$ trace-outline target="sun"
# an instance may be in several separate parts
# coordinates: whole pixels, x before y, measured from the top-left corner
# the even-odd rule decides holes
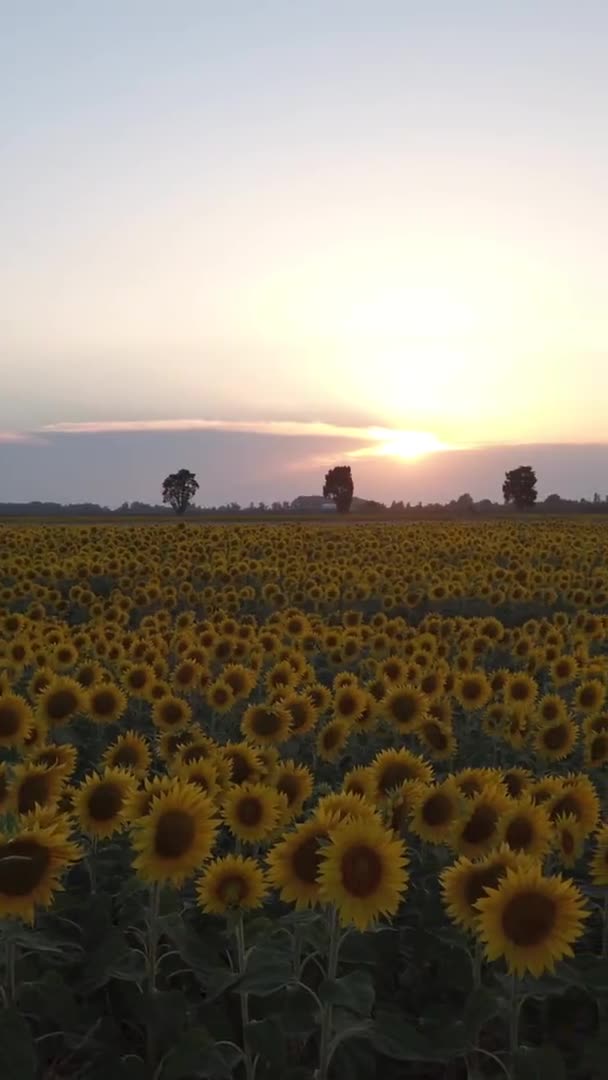
[[[396,434],[378,447],[378,453],[384,456],[393,456],[408,461],[414,461],[431,453],[445,449],[444,445],[431,433],[411,431],[404,431]]]
[[[409,462],[414,462],[430,454],[449,449],[448,445],[439,440],[433,433],[410,430],[401,431],[384,428],[371,428],[368,433],[369,437],[373,441],[371,445],[352,452],[350,456],[355,457],[392,457]]]

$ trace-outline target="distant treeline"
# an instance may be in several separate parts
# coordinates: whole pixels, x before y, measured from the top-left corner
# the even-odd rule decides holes
[[[354,497],[351,511],[357,515],[410,519],[451,517],[492,516],[508,517],[514,514],[513,508],[487,499],[476,501],[467,493],[445,504],[395,501],[390,504]],[[170,507],[139,502],[126,502],[114,509],[94,503],[81,503],[63,504],[55,502],[32,501],[27,503],[0,503],[0,517],[40,517],[145,516],[174,517]],[[187,513],[189,517],[236,515],[269,516],[295,514],[299,516],[328,514],[333,511],[322,498],[309,496],[296,498],[292,502],[254,503],[244,506],[234,502],[211,507],[192,506]],[[553,494],[524,512],[533,516],[552,514],[608,514],[608,497],[602,498],[597,494],[591,499],[569,500]]]

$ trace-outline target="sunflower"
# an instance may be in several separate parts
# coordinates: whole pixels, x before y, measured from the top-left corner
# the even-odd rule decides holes
[[[28,763],[24,764],[18,764],[14,766],[10,786],[10,802],[16,813],[23,814],[33,810],[37,805],[43,807],[56,807],[60,795],[63,781],[61,773],[53,768],[43,764]]]
[[[279,820],[281,809],[281,801],[276,790],[260,783],[247,783],[231,787],[224,797],[222,809],[222,818],[232,833],[239,841],[258,842],[266,839],[274,830]]]
[[[218,745],[212,738],[190,728],[171,733],[167,732],[161,735],[160,741],[171,738],[175,739],[177,744],[169,762],[171,771],[176,771],[183,765],[188,765],[194,762],[209,759],[214,759],[218,751]]]
[[[481,767],[468,767],[458,771],[452,775],[455,782],[462,793],[466,798],[470,799],[474,798],[485,790],[489,784],[496,781],[496,777],[492,769]]]
[[[35,702],[40,692],[45,689],[56,676],[56,674],[53,669],[47,666],[43,666],[36,669],[30,679],[28,685],[28,695],[31,701]]]
[[[526,710],[532,707],[539,691],[536,681],[530,676],[524,673],[518,673],[510,676],[506,682],[503,691],[503,700],[508,709],[517,711]]]
[[[237,910],[254,910],[261,907],[266,896],[268,889],[263,869],[255,859],[238,855],[228,855],[210,862],[202,877],[198,880],[196,889],[198,905],[207,913],[221,915]]]
[[[75,771],[78,755],[76,748],[70,744],[53,744],[43,745],[33,751],[29,759],[31,763],[54,769],[62,779],[69,779]]]
[[[452,777],[440,784],[426,786],[419,791],[413,809],[410,825],[410,829],[422,839],[434,844],[443,844],[448,842],[462,806],[463,797]]]
[[[314,780],[313,776],[306,766],[297,764],[293,761],[286,761],[278,764],[274,773],[272,782],[277,791],[285,796],[287,800],[288,813],[289,819],[298,816],[301,812],[306,801],[312,793]]]
[[[199,686],[201,670],[200,664],[191,658],[184,658],[176,665],[171,676],[171,684],[175,691],[183,693],[191,691]]]
[[[606,688],[604,684],[597,679],[588,679],[579,685],[575,692],[573,702],[578,711],[585,715],[594,715],[600,711],[605,701],[606,695]]]
[[[454,864],[443,871],[440,878],[443,902],[452,921],[466,930],[475,932],[479,916],[476,906],[477,902],[487,894],[487,890],[497,887],[509,869],[513,870],[522,864],[522,859],[505,844],[481,859],[472,860],[462,855]]]
[[[315,811],[315,817],[328,818],[340,822],[349,819],[376,818],[376,811],[374,805],[370,803],[362,796],[353,793],[333,792],[321,797],[318,801]]]
[[[191,707],[184,699],[171,694],[168,694],[153,703],[152,709],[152,721],[157,728],[162,731],[176,731],[188,726],[192,713]]]
[[[529,790],[529,795],[532,801],[539,806],[549,802],[552,798],[563,791],[563,782],[559,777],[548,776],[543,779],[534,782]]]
[[[407,887],[406,852],[404,843],[389,832],[378,821],[358,819],[344,822],[331,831],[329,844],[322,850],[319,874],[319,890],[321,900],[336,905],[342,925],[354,924],[361,931],[365,931],[378,916],[395,914]]]
[[[110,724],[117,723],[124,714],[127,708],[127,698],[123,691],[116,684],[109,682],[103,682],[91,686],[86,693],[86,714],[96,722],[102,724]]]
[[[329,708],[332,702],[332,694],[328,687],[320,683],[310,683],[302,690],[311,700],[319,716],[325,713]]]
[[[586,735],[584,742],[585,752],[585,763],[588,768],[597,768],[608,762],[608,731],[593,733]]]
[[[159,737],[156,749],[158,756],[164,761],[169,763],[182,748],[191,745],[194,741],[196,737],[194,727],[174,732],[173,731],[163,732]]]
[[[276,746],[268,745],[263,747],[257,746],[256,750],[260,763],[260,779],[269,784],[274,784],[274,780],[280,761],[279,753]]]
[[[551,665],[550,669],[553,685],[558,688],[569,685],[574,679],[578,671],[578,662],[574,656],[567,655],[563,655],[556,658]]]
[[[391,684],[398,684],[403,681],[405,669],[405,662],[396,656],[390,656],[378,665],[378,676]]]
[[[503,788],[497,784],[487,786],[480,794],[465,802],[460,818],[455,822],[451,837],[451,841],[455,850],[472,858],[484,855],[498,844],[500,833],[500,820],[502,815],[509,807],[510,801]]]
[[[441,669],[437,668],[434,670],[423,673],[419,681],[419,688],[425,695],[430,702],[434,702],[440,700],[444,692],[445,682],[445,673]]]
[[[127,665],[123,674],[122,681],[125,688],[128,692],[130,696],[138,698],[146,698],[147,692],[149,687],[157,678],[155,671],[151,666],[145,663]]]
[[[291,731],[291,712],[279,703],[272,705],[252,705],[245,711],[241,724],[241,730],[244,737],[249,738],[251,742],[263,745],[274,745],[282,743],[289,738]]]
[[[74,794],[74,814],[78,819],[82,830],[92,837],[105,838],[122,828],[126,818],[126,808],[135,791],[135,781],[131,774],[123,769],[113,768],[106,768],[102,774],[92,773],[84,779]]]
[[[359,795],[365,798],[373,798],[373,785],[371,771],[368,766],[357,766],[347,772],[344,776],[342,788],[344,793],[348,794],[351,793]]]
[[[389,749],[379,752],[369,767],[369,771],[374,798],[379,801],[387,797],[391,791],[400,787],[404,781],[414,779],[420,780],[430,784],[434,777],[433,767],[421,757],[405,748],[400,749]]]
[[[526,794],[533,780],[531,772],[525,768],[515,766],[500,773],[500,778],[506,789],[509,796],[514,799],[518,799]]]
[[[547,694],[541,698],[536,707],[536,717],[538,722],[542,725],[552,725],[563,721],[567,719],[567,707],[563,698],[556,694]]]
[[[125,803],[124,816],[127,821],[133,821],[144,817],[150,812],[154,799],[164,792],[171,790],[174,781],[173,777],[163,775],[144,779],[143,787],[132,790]]]
[[[499,835],[509,848],[516,852],[520,852],[537,858],[542,859],[551,845],[552,835],[552,827],[548,815],[544,809],[529,798],[522,798],[504,811],[500,821]]]
[[[136,855],[133,865],[140,876],[149,883],[166,882],[179,886],[211,855],[219,822],[214,815],[214,804],[193,785],[174,778],[169,789],[154,797],[149,812],[143,817],[133,823],[132,842]]]
[[[266,676],[265,683],[267,689],[269,693],[280,692],[282,696],[298,682],[298,677],[292,666],[286,659],[275,664],[268,672]]]
[[[378,723],[378,710],[376,701],[366,688],[361,691],[364,699],[363,708],[356,717],[351,721],[351,729],[353,733],[369,732],[375,729]]]
[[[594,851],[590,863],[590,874],[593,884],[597,886],[608,886],[608,824],[603,824],[598,830],[594,837],[595,845]]]
[[[319,716],[319,711],[315,706],[309,693],[301,693],[293,691],[281,698],[278,704],[290,713],[291,721],[291,734],[300,736],[311,730],[316,726]]]
[[[215,712],[219,714],[225,714],[231,709],[235,702],[236,698],[231,685],[224,678],[218,678],[205,688],[205,699],[210,708]]]
[[[579,733],[577,726],[572,720],[567,717],[553,724],[546,724],[537,730],[534,736],[534,747],[539,756],[548,761],[561,761],[570,755],[577,741]]]
[[[551,821],[555,823],[560,816],[572,814],[578,822],[585,835],[591,833],[595,828],[599,819],[600,805],[598,796],[592,781],[584,775],[580,775],[563,779],[560,788],[549,802],[548,811]]]
[[[505,727],[508,717],[508,713],[504,704],[500,702],[492,702],[485,708],[481,718],[481,727],[485,734],[493,738],[501,737]]]
[[[109,745],[102,756],[102,761],[105,767],[125,769],[137,777],[143,777],[147,774],[151,761],[151,754],[146,740],[132,729],[117,737],[114,743]]]
[[[221,755],[228,762],[231,771],[230,776],[232,783],[238,785],[248,782],[252,783],[258,781],[262,772],[262,761],[256,750],[246,744],[247,743],[228,743],[222,746]],[[182,755],[185,761],[186,752]]]
[[[413,779],[404,781],[391,795],[384,809],[387,823],[397,835],[405,839],[409,831],[410,818],[416,806],[428,790],[429,785],[420,780]]]
[[[83,689],[87,689],[96,684],[103,682],[103,669],[100,664],[95,661],[84,661],[73,674]]]
[[[224,667],[222,674],[222,678],[230,687],[233,693],[235,700],[247,698],[256,684],[257,680],[257,676],[255,672],[248,668],[240,664],[231,664]]]
[[[553,846],[559,854],[559,860],[562,866],[571,869],[582,855],[586,835],[576,817],[572,814],[562,814],[557,817],[553,824]]]
[[[340,685],[336,690],[334,696],[333,707],[335,718],[353,725],[360,718],[368,704],[366,692],[355,683],[352,684]]]
[[[463,708],[467,710],[474,710],[482,708],[489,702],[492,696],[492,688],[484,672],[478,671],[469,671],[460,676],[457,680],[454,689],[454,695]]]
[[[404,734],[415,731],[420,724],[426,713],[427,701],[424,695],[418,688],[412,686],[399,685],[391,687],[378,705],[383,714],[387,716],[398,731]]]
[[[51,728],[68,722],[76,715],[84,711],[86,704],[86,695],[79,683],[70,677],[57,676],[52,681],[40,694],[37,700],[37,715]]]
[[[484,945],[487,959],[491,961],[503,956],[511,973],[522,977],[527,971],[538,977],[546,971],[553,971],[556,962],[564,957],[573,955],[572,945],[583,933],[583,922],[587,915],[582,894],[570,880],[564,880],[561,876],[545,877],[538,865],[532,864],[515,870],[508,870],[498,887],[487,890],[487,896],[477,901],[478,916],[477,931]]]
[[[26,700],[19,696],[11,693],[1,693],[0,698],[0,747],[11,747],[23,744],[34,722],[32,712]]]
[[[36,907],[48,908],[52,905],[53,895],[60,887],[60,875],[81,856],[80,849],[70,841],[60,824],[43,826],[37,823],[31,823],[10,836],[0,835],[0,918],[15,917],[33,923]]]
[[[319,900],[319,876],[322,852],[329,839],[330,833],[336,822],[328,817],[320,817],[300,824],[271,849],[266,857],[269,883],[279,890],[281,898],[284,902],[293,903],[297,909],[314,906]]]
[[[339,758],[347,743],[350,733],[350,728],[347,722],[341,719],[334,719],[327,723],[319,730],[316,743],[317,752],[320,758],[327,762],[334,762]]]
[[[220,786],[218,782],[218,771],[213,761],[209,759],[199,761],[195,761],[191,763],[180,767],[177,774],[179,778],[195,786],[210,798],[215,800],[220,790]]]
[[[7,769],[7,765],[4,763],[0,763],[0,816],[7,812],[10,804],[10,794],[9,775]]]
[[[447,760],[453,757],[456,750],[456,740],[451,725],[443,724],[429,716],[423,720],[416,732],[417,739],[432,757],[438,761]]]

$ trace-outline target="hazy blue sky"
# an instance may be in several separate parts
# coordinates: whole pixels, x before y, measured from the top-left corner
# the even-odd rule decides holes
[[[521,454],[508,444],[547,444],[535,457],[543,489],[583,495],[608,487],[608,450],[604,448],[608,394],[608,139],[607,3],[565,0],[313,0],[309,3],[209,0],[0,0],[0,498],[152,498],[166,469],[187,465],[206,477],[200,501],[281,497],[311,489],[336,456],[350,461],[362,484],[386,497],[439,498],[463,490],[498,497],[502,464]],[[129,430],[99,434],[118,420]],[[166,421],[163,431],[146,429],[150,421]]]

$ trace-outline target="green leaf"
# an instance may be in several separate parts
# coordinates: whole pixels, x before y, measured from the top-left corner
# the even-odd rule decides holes
[[[538,1048],[520,1047],[515,1057],[515,1080],[567,1080],[565,1064],[561,1055],[552,1043]]]
[[[463,1015],[464,1032],[468,1042],[475,1044],[480,1031],[487,1022],[501,1013],[505,1002],[503,997],[485,987],[478,987],[469,996],[465,1004]]]
[[[295,986],[286,990],[282,994],[282,1004],[280,1020],[283,1031],[288,1038],[305,1038],[317,1029],[319,1019],[316,1004],[312,996],[301,987]]]
[[[165,1057],[160,1074],[160,1080],[192,1080],[199,1077],[209,1077],[228,1080],[244,1056],[238,1048],[216,1043],[208,1031],[201,1027],[190,1029]]]
[[[244,974],[239,982],[240,989],[254,995],[264,996],[273,993],[290,984],[293,980],[293,971],[291,958],[288,952],[271,949],[265,949],[254,947],[249,953]]]
[[[37,1060],[31,1031],[24,1017],[15,1009],[9,1008],[0,1010],[0,1056],[2,1080],[35,1080],[37,1071]]]
[[[434,1043],[419,1032],[399,1014],[379,1011],[370,1032],[370,1039],[376,1050],[387,1057],[400,1061],[442,1061],[448,1058],[449,1054],[436,1047]]]
[[[287,1055],[285,1034],[278,1020],[272,1016],[258,1021],[251,1021],[246,1028],[246,1037],[253,1053],[276,1067],[281,1067],[285,1063]]]
[[[582,954],[566,966],[561,964],[558,973],[560,978],[569,985],[573,983],[582,987],[592,994],[601,995],[608,993],[608,960],[591,954]]]
[[[369,1016],[373,1007],[375,998],[373,981],[369,972],[365,970],[359,970],[333,980],[326,979],[322,982],[318,992],[321,1001],[325,1004],[335,1005],[348,1010],[360,1016]]]
[[[87,994],[105,985],[113,978],[139,982],[144,978],[144,964],[142,956],[130,948],[124,934],[116,927],[111,927],[97,947],[88,955],[81,988]]]
[[[222,966],[220,962],[222,953],[225,948],[225,940],[210,927],[204,935],[198,935],[194,929],[189,926],[179,914],[172,913],[160,918],[159,922],[163,931],[171,941],[183,960],[194,972],[197,976],[206,975]]]
[[[211,1003],[231,988],[236,986],[239,981],[239,976],[228,967],[219,967],[210,970],[204,974],[197,972],[197,977],[201,985],[204,989],[207,1003]]]
[[[468,943],[464,934],[456,928],[448,925],[434,927],[432,934],[433,940],[438,940],[451,948],[456,948],[468,953]]]
[[[22,1012],[37,1016],[38,1021],[45,1021],[64,1032],[74,1030],[78,1023],[78,1008],[75,997],[58,971],[51,969],[35,981],[23,983],[19,995],[19,1005]]]

